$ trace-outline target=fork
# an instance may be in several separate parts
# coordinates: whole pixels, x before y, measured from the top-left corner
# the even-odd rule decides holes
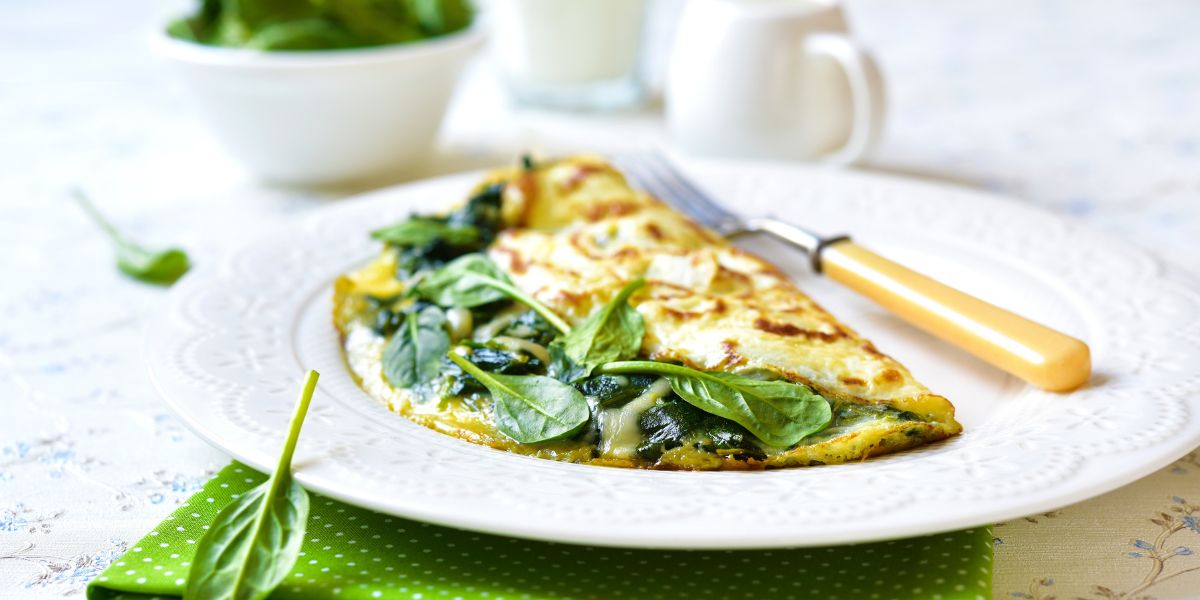
[[[740,216],[726,209],[673,166],[665,157],[658,153],[622,155],[612,161],[650,194],[663,199],[685,214],[727,238],[747,233],[767,233],[805,252],[816,274],[823,274],[869,298],[905,320],[1003,370],[1045,390],[1067,392],[1085,384],[1091,373],[1090,349],[1084,342],[970,295],[895,263],[853,242],[847,235],[824,236],[773,216]]]

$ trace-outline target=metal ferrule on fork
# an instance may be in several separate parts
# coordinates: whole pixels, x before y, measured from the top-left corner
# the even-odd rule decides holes
[[[821,255],[825,248],[836,243],[851,240],[848,235],[821,236],[811,231],[793,224],[771,217],[751,217],[738,222],[741,228],[725,235],[731,236],[746,233],[768,233],[800,249],[808,256],[813,270],[817,273],[823,273]]]

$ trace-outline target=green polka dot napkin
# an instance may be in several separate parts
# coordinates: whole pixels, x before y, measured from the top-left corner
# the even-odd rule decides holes
[[[988,528],[904,540],[853,546],[762,551],[659,551],[588,547],[522,540],[457,530],[384,515],[314,495],[305,541],[295,568],[271,598],[337,599],[502,600],[662,598],[981,599],[990,597],[992,538]],[[234,496],[262,483],[267,477],[237,462],[220,471],[208,484],[95,579],[88,587],[89,600],[166,598],[181,595],[195,545],[217,513]]]

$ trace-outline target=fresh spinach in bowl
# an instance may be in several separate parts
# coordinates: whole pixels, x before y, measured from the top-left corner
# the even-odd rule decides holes
[[[409,42],[452,33],[470,26],[475,11],[467,0],[202,0],[196,12],[169,24],[167,31],[172,37],[208,45],[278,51],[323,50],[366,47]]]

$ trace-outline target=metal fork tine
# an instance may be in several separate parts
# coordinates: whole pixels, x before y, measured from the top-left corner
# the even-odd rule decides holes
[[[650,159],[664,177],[674,181],[681,188],[686,191],[689,201],[694,203],[695,207],[721,220],[728,219],[733,216],[730,212],[720,205],[707,193],[682,174],[683,173],[662,154],[654,153]]]
[[[693,218],[708,226],[716,226],[729,221],[733,216],[717,205],[701,191],[691,184],[659,154],[649,154],[642,156],[621,158],[616,161],[624,171],[650,193],[676,206]]]
[[[650,166],[645,156],[639,156],[621,157],[615,161],[622,171],[640,187],[652,195],[690,214],[689,203],[678,195],[672,188],[658,178],[654,170]]]
[[[681,189],[667,178],[656,168],[647,165],[637,169],[637,177],[647,190],[652,194],[682,210],[682,212],[706,225],[711,225],[713,221],[713,215],[699,206],[686,190]]]

